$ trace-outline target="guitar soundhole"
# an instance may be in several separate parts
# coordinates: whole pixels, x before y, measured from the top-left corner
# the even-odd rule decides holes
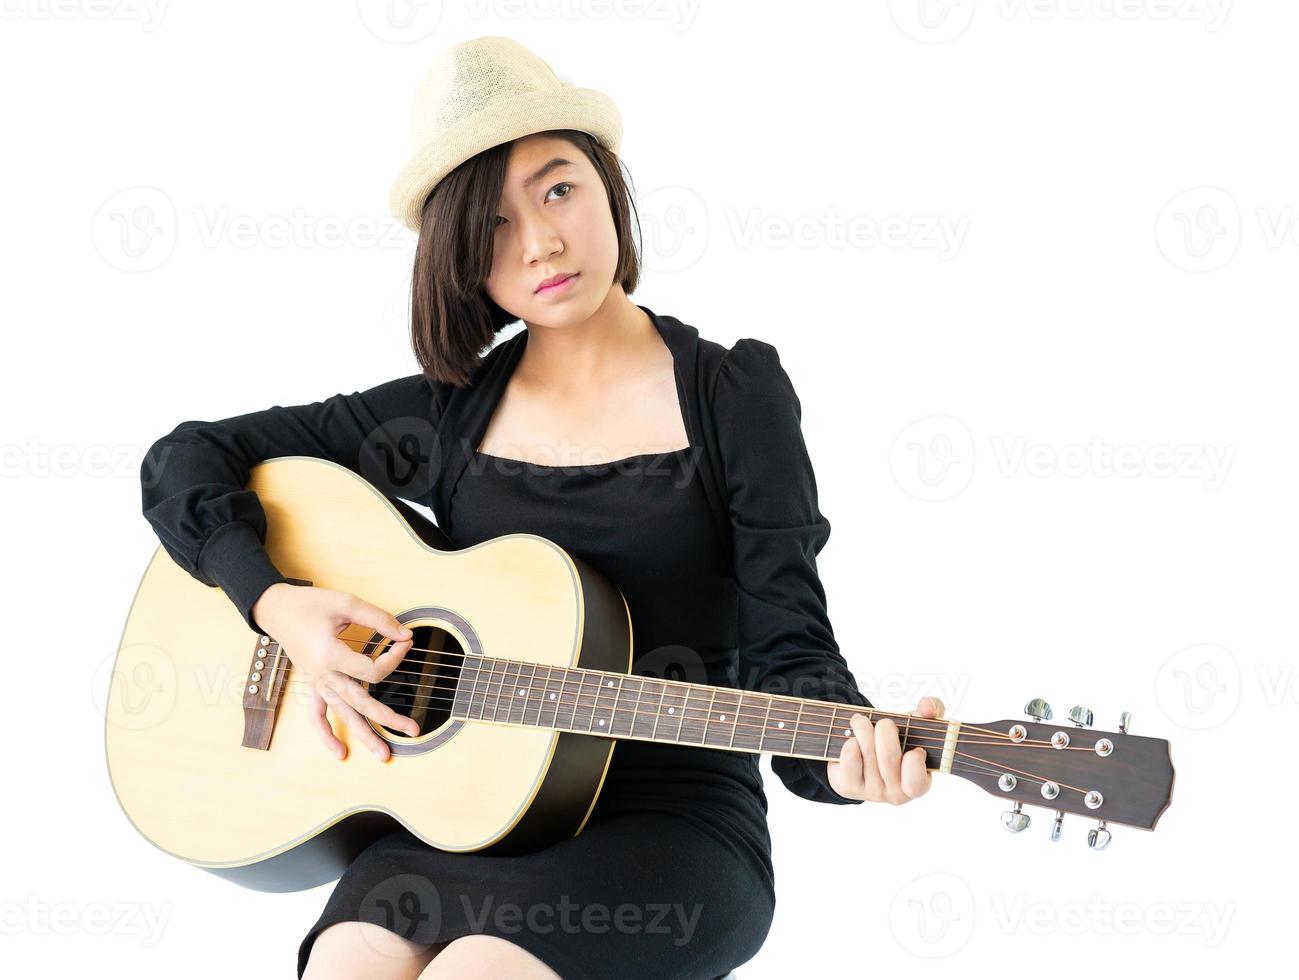
[[[449,718],[464,656],[463,649],[454,636],[438,626],[413,626],[413,643],[402,663],[377,684],[371,684],[368,689],[371,696],[400,714],[411,718],[419,725],[420,737],[427,735],[444,724]],[[394,731],[384,725],[374,722],[384,732],[397,738],[408,738],[407,733]],[[388,650],[392,644],[385,639],[382,646],[372,653],[375,657]]]

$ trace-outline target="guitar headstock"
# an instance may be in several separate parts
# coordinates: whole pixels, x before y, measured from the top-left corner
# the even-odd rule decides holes
[[[1070,813],[1097,819],[1100,823],[1088,833],[1088,845],[1098,851],[1110,843],[1109,822],[1151,831],[1171,801],[1174,773],[1168,740],[1128,734],[1129,712],[1122,712],[1118,732],[1093,729],[1091,711],[1079,705],[1070,710],[1068,722],[1053,724],[1050,704],[1036,698],[1024,706],[1030,721],[1002,720],[979,724],[960,724],[950,771],[1015,804],[1001,816],[1004,828],[1015,834],[1029,826],[1030,816],[1022,810],[1025,804],[1047,807],[1055,813],[1050,839],[1058,840],[1064,815]]]

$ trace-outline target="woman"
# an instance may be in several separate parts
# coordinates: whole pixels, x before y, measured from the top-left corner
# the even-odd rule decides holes
[[[412,341],[422,372],[362,392],[210,422],[184,422],[154,445],[150,455],[167,461],[144,485],[144,512],[173,558],[197,578],[222,587],[253,630],[276,636],[316,692],[313,720],[326,747],[342,759],[347,751],[327,720],[326,708],[382,761],[389,748],[366,720],[418,735],[414,722],[379,703],[356,681],[362,659],[337,637],[349,622],[371,627],[396,640],[385,674],[411,646],[393,615],[357,596],[288,583],[264,550],[267,517],[246,484],[249,466],[273,456],[308,455],[331,459],[383,484],[384,492],[429,504],[444,532],[461,548],[519,530],[543,535],[584,559],[622,589],[632,613],[636,672],[663,676],[670,661],[690,680],[868,705],[835,643],[814,561],[828,535],[801,431],[799,402],[773,346],[746,338],[727,350],[684,323],[631,302],[639,267],[631,241],[631,201],[616,154],[622,128],[616,108],[600,93],[575,88],[515,41],[490,36],[456,45],[441,56],[422,82],[413,117],[415,155],[392,189],[392,210],[419,235],[412,295]],[[595,808],[581,834],[533,854],[503,857],[438,852],[403,829],[376,841],[351,864],[299,948],[298,974],[307,977],[719,977],[754,956],[768,933],[776,905],[765,799],[755,754],[623,740],[616,749]],[[773,756],[772,769],[792,792],[821,803],[905,802],[929,789],[922,748],[901,754],[896,725],[857,714],[836,763]],[[527,329],[478,356],[516,318]],[[917,711],[939,718],[942,704],[926,698]]]

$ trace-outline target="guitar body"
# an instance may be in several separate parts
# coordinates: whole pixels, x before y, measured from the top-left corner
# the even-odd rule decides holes
[[[310,722],[308,692],[294,674],[287,651],[251,632],[225,593],[196,581],[159,547],[150,561],[130,610],[114,666],[106,712],[106,759],[115,793],[130,820],[147,839],[175,857],[249,887],[267,891],[301,890],[332,880],[373,840],[402,826],[431,846],[448,851],[509,854],[531,851],[580,832],[593,809],[617,741],[610,738],[452,717],[446,697],[393,708],[420,721],[420,734],[413,738],[367,721],[389,744],[392,756],[381,764],[330,711],[332,729],[350,750],[342,762],[328,753]],[[583,562],[542,536],[512,533],[460,551],[415,509],[388,497],[342,465],[307,457],[282,457],[255,465],[248,481],[268,515],[267,552],[284,575],[298,582],[354,594],[392,613],[415,633],[414,649],[448,650],[447,659],[420,689],[452,690],[454,665],[467,654],[511,657],[546,665],[628,673],[633,657],[629,611],[620,591]],[[370,630],[352,625],[341,634],[353,649],[372,655],[387,643]]]

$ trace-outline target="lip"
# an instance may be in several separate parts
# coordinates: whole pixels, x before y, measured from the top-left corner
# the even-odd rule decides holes
[[[570,274],[561,274],[543,281],[534,292],[538,295],[553,295],[567,289],[579,274],[575,272]]]

